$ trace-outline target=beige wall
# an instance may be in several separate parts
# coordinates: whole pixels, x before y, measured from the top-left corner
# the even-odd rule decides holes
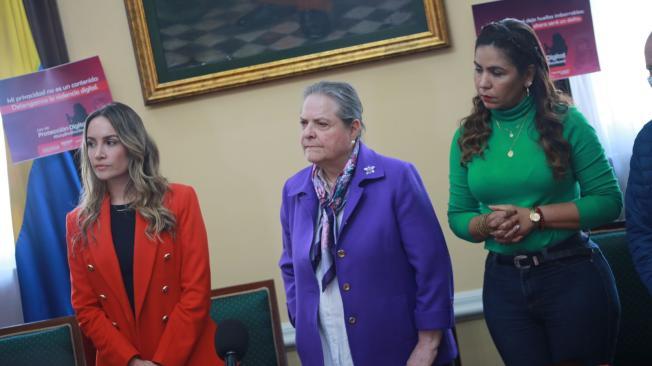
[[[453,236],[446,223],[446,208],[448,197],[448,161],[450,141],[458,122],[469,110],[473,93],[472,70],[474,32],[470,1],[451,0],[445,2],[452,47],[433,51],[275,81],[149,107],[144,106],[123,2],[115,0],[59,0],[59,6],[71,60],[100,55],[114,99],[131,105],[142,117],[161,150],[163,172],[173,181],[194,185],[200,198],[211,246],[212,286],[217,287],[270,278],[275,280],[282,305],[285,299],[277,264],[281,249],[278,216],[281,189],[285,179],[305,165],[298,143],[299,130],[298,117],[302,89],[310,83],[323,79],[349,81],[358,89],[364,105],[368,144],[379,152],[413,162],[419,169],[445,231],[454,265],[456,292],[481,287],[484,250],[479,246],[466,243]],[[491,346],[485,332],[470,331],[484,327],[482,321],[460,327],[463,351],[476,353]]]

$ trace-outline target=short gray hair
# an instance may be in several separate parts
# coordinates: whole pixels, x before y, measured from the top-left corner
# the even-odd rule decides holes
[[[359,120],[363,129],[366,129],[362,119],[363,108],[361,102],[357,93],[353,86],[345,82],[320,81],[307,87],[304,91],[304,100],[309,96],[315,94],[323,95],[331,98],[338,106],[337,116],[349,127],[355,119]]]

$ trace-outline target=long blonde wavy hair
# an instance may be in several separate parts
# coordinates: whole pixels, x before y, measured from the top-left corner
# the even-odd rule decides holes
[[[104,197],[108,194],[106,182],[98,179],[94,172],[88,155],[87,134],[88,126],[95,118],[102,116],[107,119],[115,130],[119,140],[127,152],[129,181],[125,188],[125,196],[132,200],[129,207],[135,210],[147,220],[146,235],[152,240],[160,240],[161,233],[167,231],[173,234],[176,226],[176,219],[174,215],[164,204],[164,197],[168,189],[168,182],[159,172],[159,153],[156,145],[146,131],[143,122],[136,112],[125,104],[116,102],[107,105],[93,112],[86,118],[83,138],[80,154],[81,175],[83,187],[78,207],[77,224],[79,229],[77,237],[73,237],[73,247],[79,242],[88,245],[88,233],[91,226],[97,222]]]

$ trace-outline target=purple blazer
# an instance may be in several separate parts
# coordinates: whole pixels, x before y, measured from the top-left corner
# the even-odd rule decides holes
[[[450,258],[440,226],[420,176],[412,164],[382,156],[361,144],[356,171],[350,184],[335,259],[337,278],[341,290],[348,340],[355,365],[405,365],[418,340],[418,330],[444,329],[444,333],[435,365],[447,363],[456,357],[457,351],[451,330],[454,324],[453,305],[453,284]],[[283,191],[281,214],[283,241],[283,251],[279,262],[285,286],[289,316],[296,329],[296,346],[302,365],[324,365],[318,325],[319,287],[310,261],[309,252],[313,239],[318,208],[318,202],[310,176],[311,168],[307,167],[286,181]],[[345,283],[351,288],[347,291],[341,289]]]

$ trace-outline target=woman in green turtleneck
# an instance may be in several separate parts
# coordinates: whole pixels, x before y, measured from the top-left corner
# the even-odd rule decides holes
[[[450,197],[448,213],[450,227],[457,236],[472,242],[484,242],[489,253],[485,266],[483,297],[485,317],[494,342],[506,365],[594,365],[611,363],[614,351],[620,308],[611,270],[596,245],[579,231],[610,222],[619,216],[622,205],[622,197],[612,170],[593,129],[581,115],[554,86],[548,75],[549,69],[539,41],[531,28],[520,20],[506,19],[485,26],[478,37],[475,50],[475,83],[477,92],[472,113],[464,119],[453,140],[450,159]]]

